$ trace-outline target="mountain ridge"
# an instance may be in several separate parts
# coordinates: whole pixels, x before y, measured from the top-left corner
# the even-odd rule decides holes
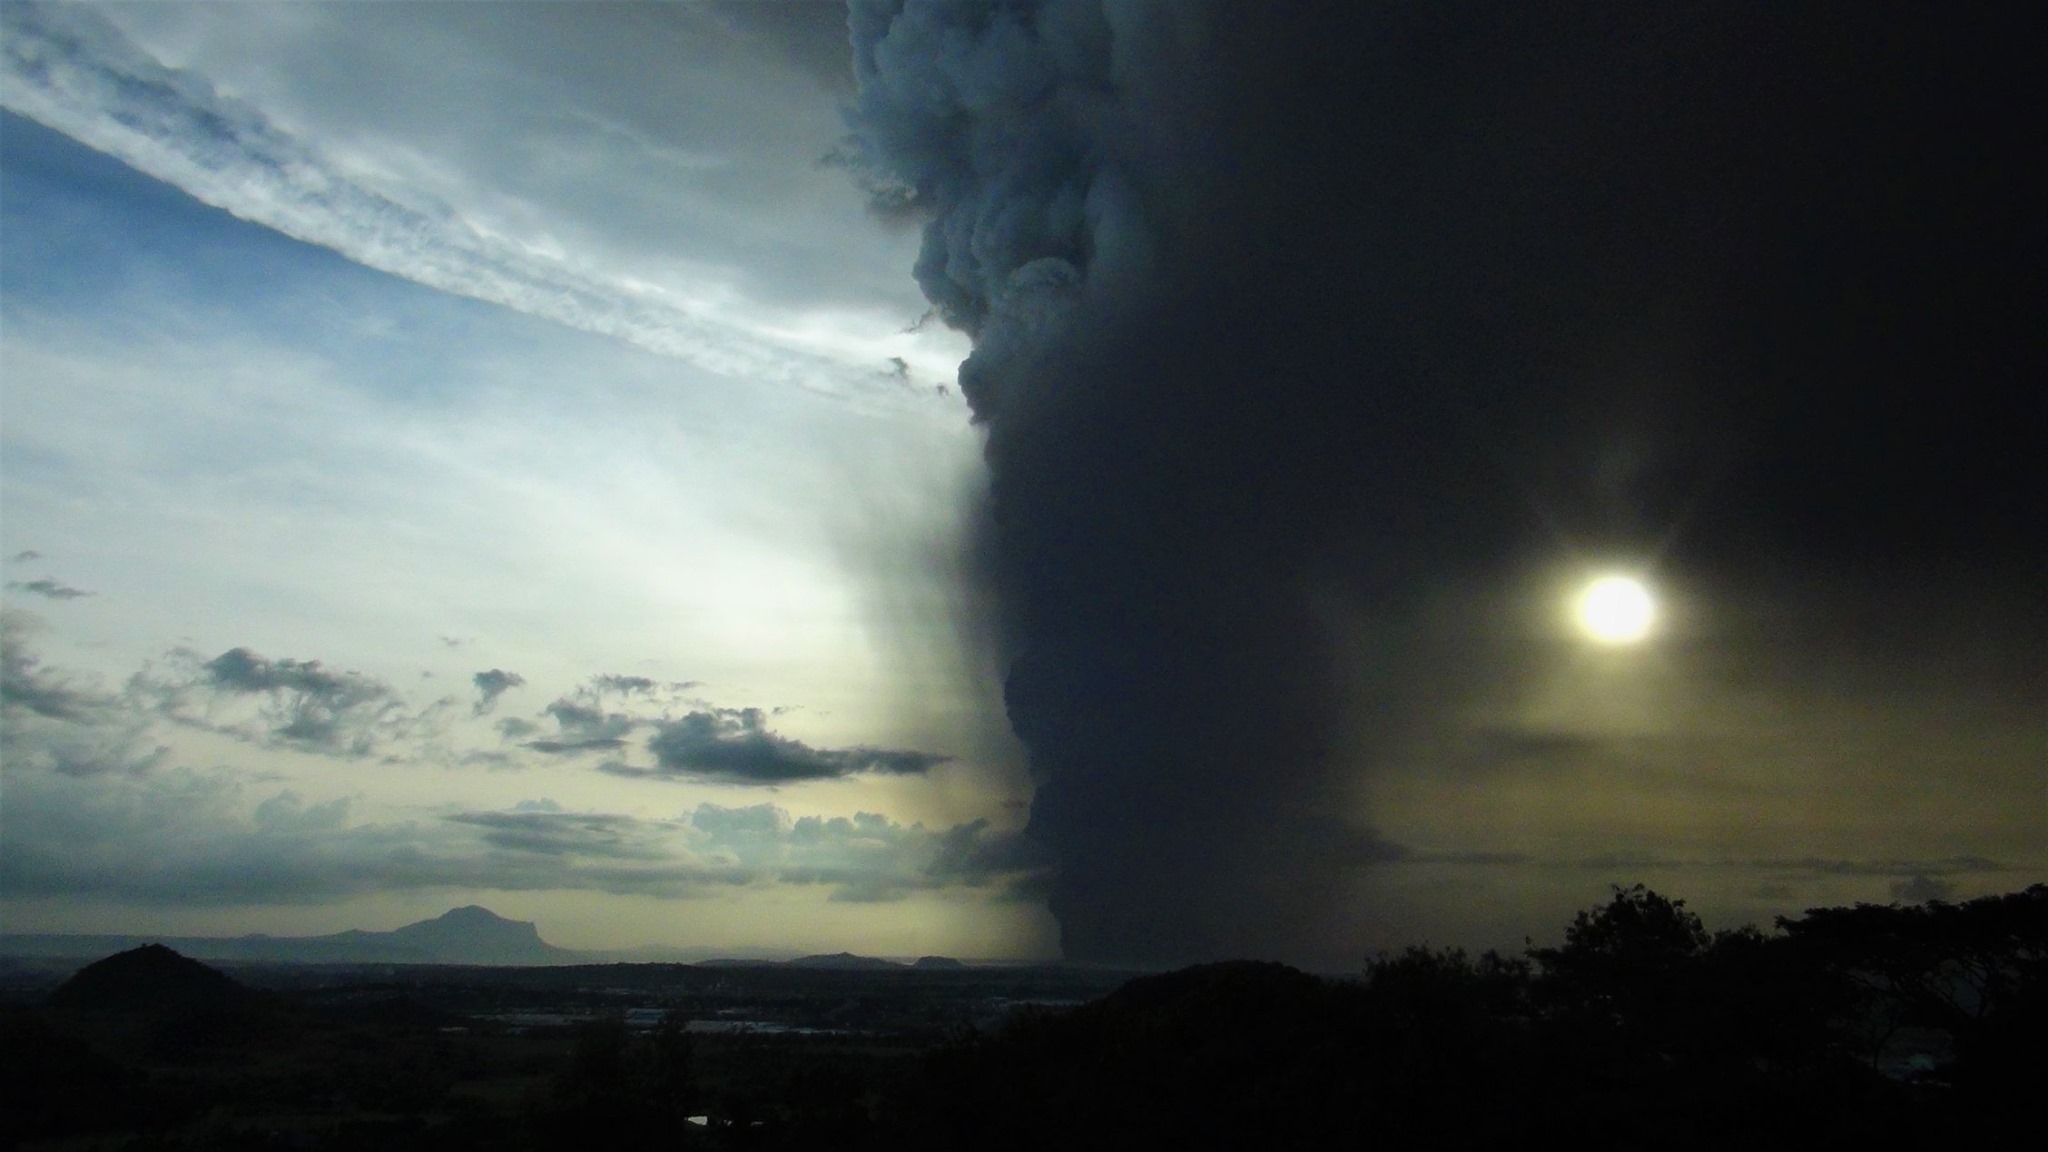
[[[478,905],[468,905],[385,932],[356,929],[314,936],[278,936],[254,933],[231,937],[193,937],[146,934],[0,934],[0,954],[23,956],[84,956],[126,951],[156,943],[197,960],[293,963],[404,963],[494,966],[548,966],[590,962],[587,954],[546,943],[533,922],[506,919]]]
[[[255,932],[231,937],[177,936],[150,934],[0,934],[0,956],[27,958],[95,958],[159,944],[192,959],[215,962],[331,964],[429,964],[524,967],[644,963],[676,963],[717,967],[785,967],[833,970],[860,970],[964,968],[964,963],[949,957],[925,956],[913,961],[885,959],[846,952],[792,956],[789,952],[750,948],[644,946],[630,949],[582,950],[559,947],[542,939],[534,922],[508,919],[474,903],[386,931],[353,929],[313,936],[281,936]]]

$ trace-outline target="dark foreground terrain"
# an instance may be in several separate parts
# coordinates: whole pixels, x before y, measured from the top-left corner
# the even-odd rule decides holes
[[[1682,904],[1637,887],[1576,918],[1561,947],[1512,956],[1419,950],[1373,960],[1356,979],[1327,980],[1274,964],[1240,962],[1139,977],[1055,968],[819,969],[638,964],[509,969],[393,965],[209,967],[157,946],[131,950],[71,972],[21,962],[7,968],[0,1052],[0,1143],[30,1148],[529,1149],[606,1147],[801,1148],[1315,1147],[1458,1148],[1565,1142],[1584,1148],[2038,1146],[2040,1096],[2048,1069],[2048,885],[1951,906],[1820,908],[1776,928],[1708,934]]]

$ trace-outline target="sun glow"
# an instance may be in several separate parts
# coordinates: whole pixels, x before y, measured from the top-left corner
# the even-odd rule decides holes
[[[1639,642],[1649,635],[1657,616],[1656,604],[1647,586],[1640,579],[1623,575],[1607,575],[1595,579],[1581,590],[1575,604],[1575,616],[1580,627],[1590,639],[1605,645],[1624,645]]]

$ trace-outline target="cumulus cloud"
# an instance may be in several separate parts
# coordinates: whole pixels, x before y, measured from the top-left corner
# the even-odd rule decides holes
[[[669,710],[685,701],[684,693],[699,686],[699,681],[659,681],[645,676],[611,673],[594,675],[541,710],[541,715],[555,721],[556,735],[526,741],[525,747],[547,755],[560,756],[622,749],[632,731],[661,722]],[[529,721],[508,719],[497,725],[507,739],[518,739],[538,733],[539,729]]]
[[[779,884],[827,887],[835,900],[876,901],[947,888],[986,889],[999,900],[1041,867],[1027,846],[978,822],[936,832],[871,814],[791,820],[781,809],[701,807],[677,820],[651,820],[622,814],[561,811],[559,805],[524,803],[509,810],[457,812],[435,820],[363,821],[348,797],[310,803],[291,789],[253,797],[249,780],[225,771],[201,772],[179,767],[143,774],[79,777],[8,768],[8,803],[0,814],[7,850],[0,854],[0,887],[11,896],[137,900],[172,906],[321,903],[369,893],[429,890],[567,890],[686,899]]]
[[[36,627],[36,620],[17,612],[0,612],[0,711],[11,716],[25,713],[55,720],[82,720],[111,706],[112,698],[100,692],[77,685],[68,678],[43,668],[40,658],[30,649],[29,639]]]
[[[258,698],[261,702],[261,739],[281,745],[334,755],[365,756],[373,752],[380,738],[408,725],[415,717],[409,714],[401,697],[389,684],[357,673],[328,671],[318,660],[268,659],[246,648],[234,648],[200,664],[196,685],[220,695]]]
[[[320,902],[390,887],[408,887],[449,867],[413,825],[364,826],[349,823],[346,799],[307,805],[293,792],[279,792],[246,809],[245,783],[226,771],[202,772],[180,767],[144,774],[86,778],[10,772],[4,821],[8,851],[0,855],[0,886],[11,895],[149,901],[177,906]]]
[[[953,759],[948,756],[910,750],[872,748],[822,749],[770,732],[761,708],[695,710],[679,719],[657,722],[647,748],[657,758],[654,769],[612,768],[614,774],[683,777],[724,783],[768,785],[841,778],[857,774],[918,775]]]
[[[494,810],[372,813],[354,796],[313,797],[231,768],[195,770],[158,738],[168,728],[198,728],[269,746],[329,755],[360,756],[419,728],[420,716],[385,682],[309,660],[269,657],[238,647],[209,658],[178,651],[115,690],[46,667],[31,647],[32,619],[12,611],[0,617],[0,732],[6,804],[0,806],[0,889],[11,897],[89,898],[179,906],[319,903],[372,893],[425,890],[562,890],[687,899],[740,889],[789,885],[821,889],[841,901],[897,900],[925,890],[977,890],[988,900],[1011,900],[1042,886],[1045,864],[1034,844],[983,819],[936,829],[875,813],[797,818],[769,804],[732,808],[707,803],[672,819],[569,809],[554,799],[532,799]],[[737,751],[700,752],[726,773],[826,774],[912,768],[938,758],[883,750],[816,749],[766,733],[759,710],[739,710],[710,742],[738,740]],[[645,721],[565,696],[548,709],[566,743],[616,744]],[[532,725],[506,717],[499,731],[520,734]]]
[[[358,758],[387,753],[396,746],[408,756],[424,751],[421,741],[438,734],[445,726],[444,712],[451,699],[416,706],[389,683],[363,673],[331,670],[317,660],[267,657],[239,646],[209,658],[188,649],[176,649],[130,678],[121,697],[122,708],[255,744],[327,756]]]
[[[480,717],[488,714],[494,709],[499,698],[507,691],[525,685],[525,679],[517,673],[495,668],[473,674],[472,681],[479,694],[472,711],[473,716]]]
[[[298,720],[318,751],[334,751],[334,737],[358,723],[352,711],[387,702],[378,686],[304,661],[269,660],[240,649],[189,667],[180,681],[139,677],[126,693],[110,693],[51,674],[26,649],[20,620],[6,630],[7,689],[0,708],[5,804],[0,807],[0,890],[12,897],[94,898],[175,906],[320,903],[373,892],[427,889],[567,889],[683,895],[732,880],[682,854],[623,852],[616,844],[677,840],[679,826],[604,816],[571,816],[557,833],[530,824],[535,809],[460,819],[362,820],[349,796],[309,801],[293,790],[255,793],[256,779],[227,769],[200,771],[175,763],[170,749],[152,739],[156,727],[169,720],[269,743]],[[209,721],[197,699],[210,693],[265,701],[264,724]]]
[[[587,686],[593,694],[613,693],[626,696],[637,695],[651,696],[660,687],[659,683],[649,677],[607,673],[593,677]]]
[[[550,755],[574,755],[587,752],[616,750],[624,746],[624,737],[642,722],[624,712],[607,712],[597,705],[565,697],[550,703],[542,712],[556,721],[558,736],[527,741],[524,747]],[[501,725],[502,729],[510,735],[512,728]]]
[[[111,774],[140,775],[165,762],[166,749],[150,740],[148,719],[135,715],[119,694],[45,668],[28,644],[35,622],[17,612],[0,613],[0,750],[0,760],[12,779],[18,774],[52,774],[69,777],[91,777]]]
[[[768,804],[730,808],[706,802],[686,817],[697,851],[707,858],[726,861],[735,869],[787,883],[830,885],[835,901],[874,902],[900,899],[917,890],[953,887],[981,888],[1002,880],[1006,895],[1041,875],[1047,862],[1039,846],[1014,832],[996,832],[985,818],[934,832],[921,824],[901,824],[876,813],[860,812],[850,817],[808,816],[792,820],[786,811]]]

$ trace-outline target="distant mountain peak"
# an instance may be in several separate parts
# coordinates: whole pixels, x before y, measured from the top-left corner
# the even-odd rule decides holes
[[[470,905],[452,909],[436,918],[405,925],[387,934],[394,942],[421,949],[441,962],[463,964],[543,964],[567,962],[574,954],[545,943],[533,922],[507,919],[482,906]]]
[[[565,965],[585,961],[585,954],[555,946],[542,939],[534,922],[507,919],[482,906],[468,905],[389,931],[348,930],[317,936],[277,936],[250,934],[234,937],[167,937],[176,948],[135,949],[148,938],[129,936],[0,936],[0,940],[17,949],[26,941],[32,949],[18,954],[85,958],[124,949],[142,952],[144,963],[166,964],[161,952],[188,961],[192,955],[218,960],[271,962],[445,964],[491,966]]]
[[[490,924],[526,924],[530,926],[531,922],[509,920],[480,905],[468,905],[453,908],[431,921],[422,921],[418,923],[467,923]]]

